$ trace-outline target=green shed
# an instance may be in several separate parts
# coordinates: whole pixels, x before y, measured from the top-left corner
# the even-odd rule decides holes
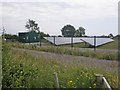
[[[21,32],[17,35],[19,35],[19,42],[26,43],[30,43],[39,42],[39,34],[34,31],[29,31],[31,32]]]

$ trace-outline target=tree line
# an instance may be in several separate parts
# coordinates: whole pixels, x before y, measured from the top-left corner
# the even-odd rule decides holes
[[[47,34],[43,33],[45,32],[40,32],[40,28],[37,23],[33,20],[31,20],[29,19],[26,24],[25,26],[26,30],[27,28],[29,32],[34,31],[37,33],[39,33],[41,36],[41,38],[45,37],[49,37],[51,35]]]
[[[80,37],[85,36],[85,29],[83,27],[79,27],[77,30],[73,27],[75,26],[73,26],[69,24],[70,25],[65,25],[61,30],[63,36],[66,37]]]
[[[61,36],[68,37],[81,37],[86,36],[85,33],[85,27],[84,29],[81,25],[78,29],[75,29],[75,27],[69,24],[67,25],[65,25],[61,30],[62,36],[60,35],[57,36],[59,37],[63,37]],[[43,32],[40,32],[40,28],[37,23],[33,20],[30,19],[26,22],[25,27],[27,30],[28,28],[28,32],[35,31],[35,32],[40,34],[41,39],[43,39],[43,37],[50,37],[50,35]],[[18,40],[18,36],[17,35],[5,34],[4,33],[4,38],[9,39],[13,39]],[[109,38],[114,37],[113,34],[110,33],[108,36],[102,36],[105,37],[111,37]]]
[[[85,35],[85,29],[83,27],[79,27],[77,30],[73,27],[75,26],[69,25],[65,25],[61,30],[63,36],[66,37],[72,37],[70,36],[80,37]],[[34,31],[38,33],[40,33],[40,28],[37,23],[33,20],[31,20],[29,19],[26,24],[25,27],[30,31]],[[60,36],[60,35],[59,34],[59,36]]]
[[[88,37],[85,35],[85,27],[84,29],[81,25],[78,29],[75,29],[75,27],[69,24],[67,25],[65,25],[61,30],[62,36],[67,37],[84,37],[82,36],[86,37],[84,36]],[[40,32],[40,29],[37,23],[33,20],[31,20],[29,19],[26,24],[25,27],[30,31],[34,31],[40,33],[42,37],[50,36],[48,33],[47,35],[45,34]],[[104,35],[100,37],[106,37],[113,38],[114,37],[113,34],[110,33],[108,36],[104,36]],[[58,35],[58,37],[61,37],[61,35]]]

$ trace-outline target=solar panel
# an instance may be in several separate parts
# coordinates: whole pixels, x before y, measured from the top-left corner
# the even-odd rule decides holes
[[[94,46],[94,37],[89,38],[85,37],[81,38],[82,37],[73,37],[73,43],[78,43],[85,42],[93,46]],[[71,37],[55,37],[55,45],[69,44],[71,43]],[[114,41],[113,39],[107,38],[96,38],[96,45],[95,46],[103,45],[104,44]],[[45,39],[54,44],[54,37],[44,37]]]
[[[104,44],[114,41],[113,39],[107,38],[96,38],[96,45],[95,46],[103,45]],[[81,38],[82,41],[83,39],[83,41],[88,43],[93,46],[94,46],[94,38]]]
[[[71,42],[71,37],[55,37],[55,45],[70,44]],[[84,41],[80,40],[80,38],[74,37],[73,39],[73,43],[79,43]],[[45,39],[54,44],[54,37],[44,37]]]

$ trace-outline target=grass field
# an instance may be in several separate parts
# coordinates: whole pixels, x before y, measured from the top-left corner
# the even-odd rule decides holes
[[[101,46],[97,48],[104,49],[118,49],[118,40],[116,40],[114,41],[109,43]]]
[[[25,52],[20,52],[12,49],[11,47],[12,46],[7,43],[5,43],[3,48],[3,87],[5,88],[9,88],[9,87],[13,88],[17,87],[22,88],[26,87],[29,88],[54,88],[54,78],[53,73],[57,71],[60,85],[61,88],[95,88],[96,86],[95,78],[95,74],[103,74],[106,78],[112,87],[113,88],[119,87],[118,86],[118,75],[110,72],[106,72],[103,70],[95,69],[83,66],[70,65],[66,65],[59,62],[53,59],[51,61],[48,57],[47,61],[46,58],[43,57],[39,58],[34,57],[30,55]]]
[[[0,35],[0,90],[2,86],[2,37]]]
[[[86,50],[88,49],[84,50],[85,49],[82,50],[78,48],[72,48],[64,46],[65,47],[61,46],[51,46],[47,45],[49,46],[44,46],[44,45],[41,47],[40,47],[36,45],[27,45],[19,43],[12,43],[14,44],[9,44],[13,47],[20,48],[24,48],[29,49],[41,51],[49,52],[61,54],[65,54],[72,55],[81,56],[95,58],[109,60],[118,60],[118,52],[114,52],[110,51],[106,53],[106,52],[103,48],[103,51],[99,52],[99,50],[93,51],[95,50],[88,50],[90,49]]]

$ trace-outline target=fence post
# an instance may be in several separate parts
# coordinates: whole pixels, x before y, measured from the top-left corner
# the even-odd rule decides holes
[[[73,47],[73,36],[71,36],[71,47]]]
[[[58,90],[59,88],[59,84],[58,77],[56,72],[54,72],[54,74],[55,86]]]
[[[96,51],[96,36],[94,36],[94,51]]]
[[[55,42],[55,36],[53,36],[54,47],[56,45]]]
[[[105,78],[105,77],[102,76],[104,75],[96,74],[96,88],[102,88],[102,90],[112,90],[112,89]]]
[[[103,75],[100,74],[96,74],[96,88],[102,88],[103,87],[102,83],[103,85],[102,79]]]
[[[41,48],[41,34],[39,32],[39,42]]]

